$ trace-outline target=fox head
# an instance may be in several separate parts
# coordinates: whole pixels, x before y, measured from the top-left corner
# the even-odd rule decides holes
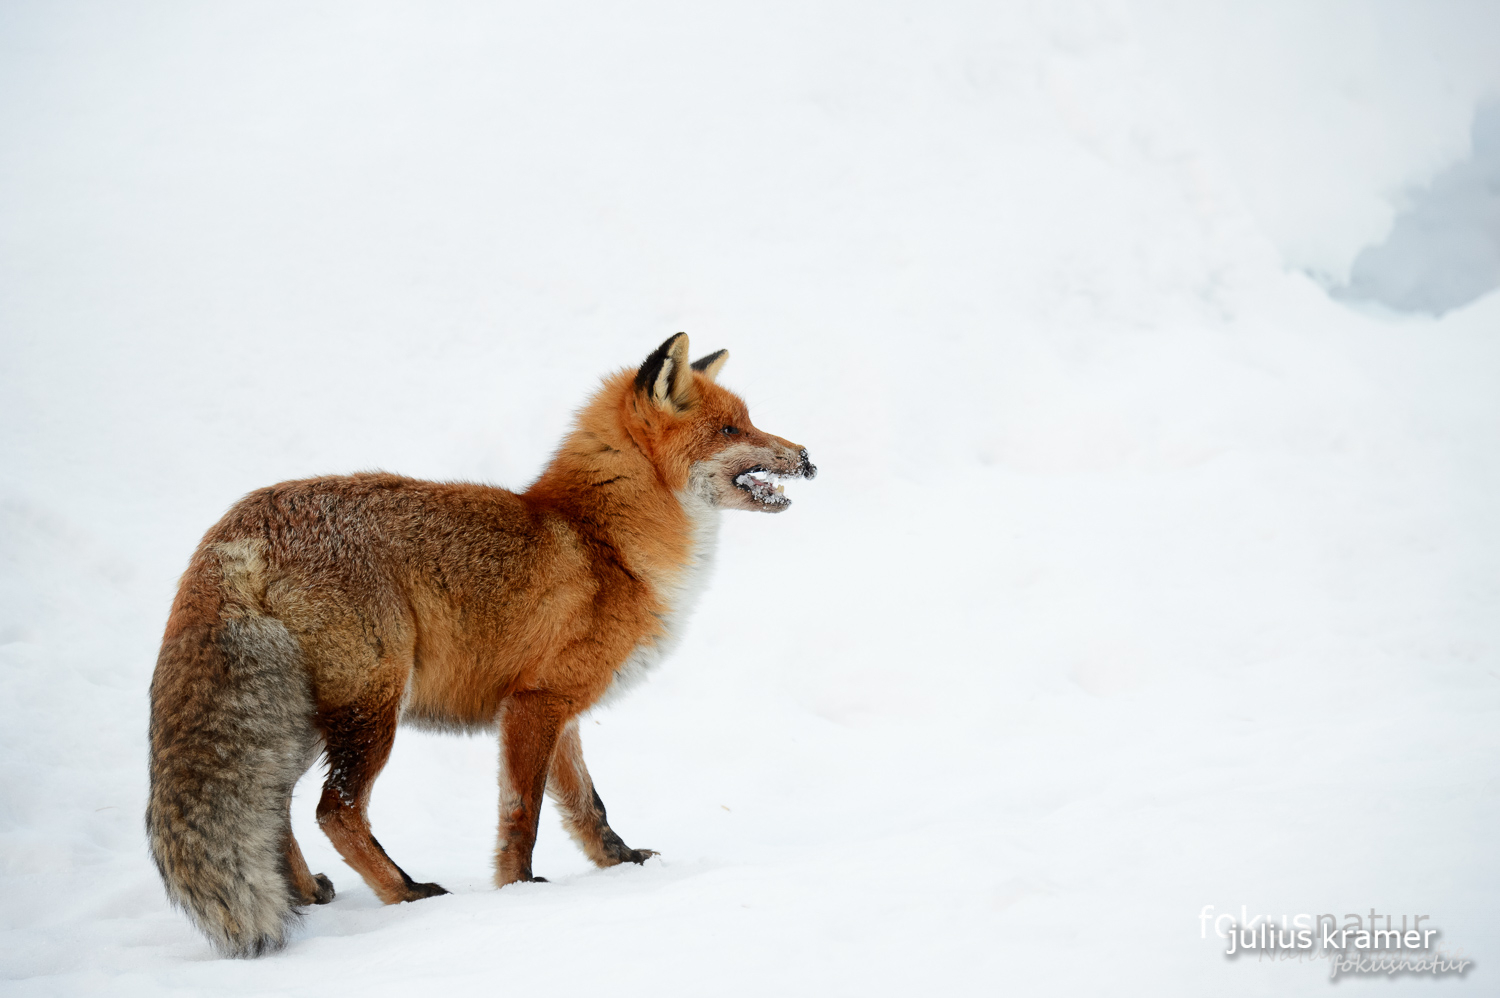
[[[728,350],[718,350],[690,363],[688,335],[680,332],[666,340],[644,360],[625,389],[622,423],[631,440],[653,463],[665,482],[675,491],[685,491],[714,507],[780,513],[792,503],[776,480],[786,478],[814,478],[817,469],[810,461],[806,448],[754,427],[743,400],[715,381],[728,358]]]

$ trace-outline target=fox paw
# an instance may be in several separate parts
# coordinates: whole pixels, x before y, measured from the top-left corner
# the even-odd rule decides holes
[[[408,884],[406,895],[399,900],[406,902],[410,902],[440,895],[446,895],[450,892],[436,883],[413,883]]]
[[[596,859],[596,864],[605,867],[627,862],[639,865],[644,863],[649,857],[659,855],[658,851],[647,849],[633,849],[627,846],[613,830],[606,826],[601,829],[602,860]]]
[[[648,858],[659,855],[658,851],[647,849],[632,849],[621,843],[616,847],[608,850],[604,861],[597,864],[606,867],[625,863],[644,864]]]
[[[325,875],[321,873],[313,875],[316,885],[316,892],[310,903],[320,905],[329,903],[335,899],[335,889],[330,879]]]

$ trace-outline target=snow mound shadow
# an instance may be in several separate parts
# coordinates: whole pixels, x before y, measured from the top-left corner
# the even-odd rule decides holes
[[[1365,248],[1354,260],[1348,285],[1331,292],[1339,300],[1376,302],[1400,311],[1437,315],[1472,302],[1500,285],[1500,99],[1482,104],[1476,111],[1472,131],[1472,157],[1439,174],[1427,188],[1414,193],[1406,209],[1398,215],[1386,242]]]

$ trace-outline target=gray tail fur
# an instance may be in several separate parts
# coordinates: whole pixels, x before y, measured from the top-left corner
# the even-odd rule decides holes
[[[184,910],[220,953],[234,957],[255,957],[283,946],[302,902],[291,883],[286,854],[291,835],[288,806],[295,783],[315,759],[321,743],[313,724],[314,709],[299,645],[283,624],[271,617],[251,616],[188,625],[164,642],[151,688],[150,791],[145,819],[151,852],[172,903]]]

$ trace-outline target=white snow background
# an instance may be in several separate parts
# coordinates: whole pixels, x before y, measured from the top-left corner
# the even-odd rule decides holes
[[[1500,8],[1488,3],[566,4],[11,3],[0,10],[0,989],[8,994],[1228,995],[1325,993],[1327,965],[1229,960],[1199,914],[1420,913],[1475,964],[1462,978],[1343,979],[1338,993],[1493,993],[1500,968],[1500,768],[1500,293],[1430,316],[1332,299],[1424,185],[1469,161],[1475,114],[1500,93]],[[748,399],[757,425],[807,445],[821,470],[780,517],[726,513],[716,574],[680,649],[641,689],[585,722],[585,753],[617,830],[662,855],[640,868],[593,869],[545,814],[533,883],[493,891],[494,743],[403,730],[371,806],[374,832],[401,866],[453,895],[383,908],[315,828],[316,770],[300,785],[294,820],[304,851],[339,889],[278,956],[221,961],[165,900],[144,846],[146,691],[175,581],[202,532],[242,493],[283,479],[365,469],[525,486],[603,372],[634,364],[676,330],[733,355],[721,379]]]

